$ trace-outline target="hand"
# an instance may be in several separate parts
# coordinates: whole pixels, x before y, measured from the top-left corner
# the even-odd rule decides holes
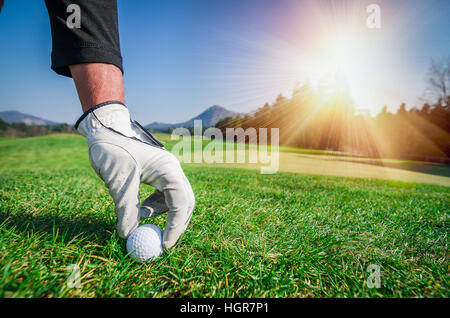
[[[85,113],[76,124],[78,131],[86,137],[88,141],[90,162],[99,177],[104,181],[115,204],[115,211],[118,219],[117,228],[120,237],[125,238],[138,226],[140,219],[152,217],[168,211],[167,223],[163,233],[163,247],[168,248],[172,247],[189,224],[195,205],[194,194],[177,158],[163,147],[161,143],[148,132],[135,122],[131,122],[127,108],[123,104],[116,102],[110,102],[96,106]],[[139,200],[140,183],[151,185],[157,189],[141,206]]]

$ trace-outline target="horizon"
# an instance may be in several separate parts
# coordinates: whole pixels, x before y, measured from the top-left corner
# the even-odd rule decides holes
[[[11,109],[8,109],[4,110],[0,110],[0,114],[5,113],[11,112],[12,113],[18,113],[22,115],[25,115],[38,118],[39,119],[52,122],[57,124],[61,124],[74,125],[75,121],[73,123],[65,122],[56,122],[47,118],[44,118],[38,115],[30,113],[26,113],[16,110]],[[188,119],[187,119],[182,122],[188,121],[200,116],[201,115],[210,109],[219,107],[219,108],[224,110],[231,111],[228,109],[220,105],[213,105],[208,107],[196,115],[194,115]],[[146,126],[152,124],[158,123],[159,124],[180,124],[177,122],[178,123],[174,123],[158,122],[154,121],[154,122],[147,123],[143,123],[145,127]],[[248,114],[248,113],[242,114],[244,113],[241,113],[233,112],[240,116]],[[1,117],[0,118],[0,119],[4,120]]]
[[[280,93],[289,98],[295,86],[306,81],[318,82],[338,68],[345,79],[333,85],[347,85],[358,110],[365,111],[374,116],[387,104],[389,112],[395,112],[403,102],[409,109],[424,104],[421,99],[426,87],[425,80],[430,60],[447,58],[450,50],[449,23],[450,3],[440,0],[424,1],[377,1],[381,9],[381,29],[366,28],[367,6],[373,1],[257,1],[253,0],[220,2],[210,1],[155,1],[150,3],[142,1],[126,2],[119,0],[119,21],[122,53],[124,58],[126,101],[134,119],[144,123],[179,123],[194,117],[213,105],[219,105],[233,112],[250,113],[267,103],[272,104]],[[72,80],[57,75],[50,70],[51,43],[48,16],[43,2],[6,1],[0,15],[0,39],[5,47],[2,51],[2,79],[0,83],[0,111],[14,110],[56,122],[67,123],[75,122],[82,113]]]

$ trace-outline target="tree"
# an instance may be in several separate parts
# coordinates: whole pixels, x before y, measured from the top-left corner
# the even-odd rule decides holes
[[[438,62],[432,59],[429,67],[427,83],[428,85],[426,92],[426,98],[433,104],[440,105],[446,107],[450,107],[450,59],[444,60]]]
[[[4,121],[0,118],[0,131],[5,131],[8,127],[9,125]]]
[[[431,106],[429,104],[425,103],[422,108],[420,112],[421,112],[421,114],[425,116],[428,115],[429,115],[431,108]]]
[[[273,106],[274,108],[277,107],[283,106],[287,101],[287,99],[280,93],[277,97]]]
[[[406,104],[404,103],[402,103],[399,108],[397,112],[398,115],[403,115],[407,113],[406,108]]]

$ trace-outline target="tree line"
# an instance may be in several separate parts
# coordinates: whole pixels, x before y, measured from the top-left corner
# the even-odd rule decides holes
[[[322,84],[314,87],[307,82],[295,89],[289,99],[280,94],[272,104],[267,103],[253,114],[242,117],[226,118],[216,124],[225,134],[226,128],[279,128],[280,144],[283,145],[340,152],[361,156],[447,162],[450,155],[450,61],[438,63],[432,60],[428,76],[428,87],[424,96],[428,101],[418,108],[407,109],[404,102],[395,113],[390,113],[385,105],[380,113],[373,117],[356,110],[347,88],[343,86]]]
[[[57,133],[77,133],[73,126],[67,124],[49,125],[27,125],[23,123],[8,123],[0,119],[0,137],[29,137],[38,136]]]

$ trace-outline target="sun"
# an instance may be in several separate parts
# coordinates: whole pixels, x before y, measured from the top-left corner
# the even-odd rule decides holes
[[[365,44],[364,38],[358,35],[356,31],[345,31],[335,32],[325,37],[322,43],[319,47],[316,53],[316,64],[320,65],[319,69],[322,73],[331,74],[335,74],[346,77],[349,80],[358,80],[361,75],[361,67],[360,63],[364,54]]]
[[[358,48],[357,46],[356,39],[353,39],[348,33],[343,35],[339,35],[331,39],[325,49],[327,56],[327,60],[330,69],[346,74],[352,73],[355,69],[354,60],[358,52]]]
[[[342,78],[355,83],[363,80],[364,74],[364,60],[369,55],[365,51],[366,42],[363,36],[352,30],[346,30],[344,31],[334,32],[326,35],[322,35],[320,40],[309,53],[298,58],[296,67],[299,77],[308,77],[308,79],[315,81],[323,79]]]
[[[316,8],[310,19],[301,23],[298,30],[292,31],[293,43],[277,46],[280,50],[280,66],[286,75],[286,79],[283,83],[285,92],[288,92],[294,82],[294,87],[306,83],[316,87],[325,83],[325,86],[338,89],[346,87],[356,109],[367,111],[372,115],[376,115],[384,105],[392,103],[398,96],[397,89],[391,84],[402,86],[402,82],[396,83],[393,79],[398,77],[399,66],[403,61],[397,48],[401,47],[395,33],[387,29],[375,30],[367,28],[365,16],[365,10],[360,11],[360,6],[340,8],[342,12],[338,10],[333,11],[333,17],[325,13],[321,7]],[[312,3],[313,9],[317,2]]]
[[[341,29],[331,31],[326,34],[322,34],[317,44],[307,57],[302,56],[302,66],[298,68],[304,78],[306,73],[306,76],[314,82],[319,83],[326,82],[328,86],[336,90],[346,89],[354,100],[357,107],[362,106],[362,108],[374,99],[373,93],[374,88],[371,83],[379,71],[374,66],[374,56],[369,38],[362,32],[355,29]]]

